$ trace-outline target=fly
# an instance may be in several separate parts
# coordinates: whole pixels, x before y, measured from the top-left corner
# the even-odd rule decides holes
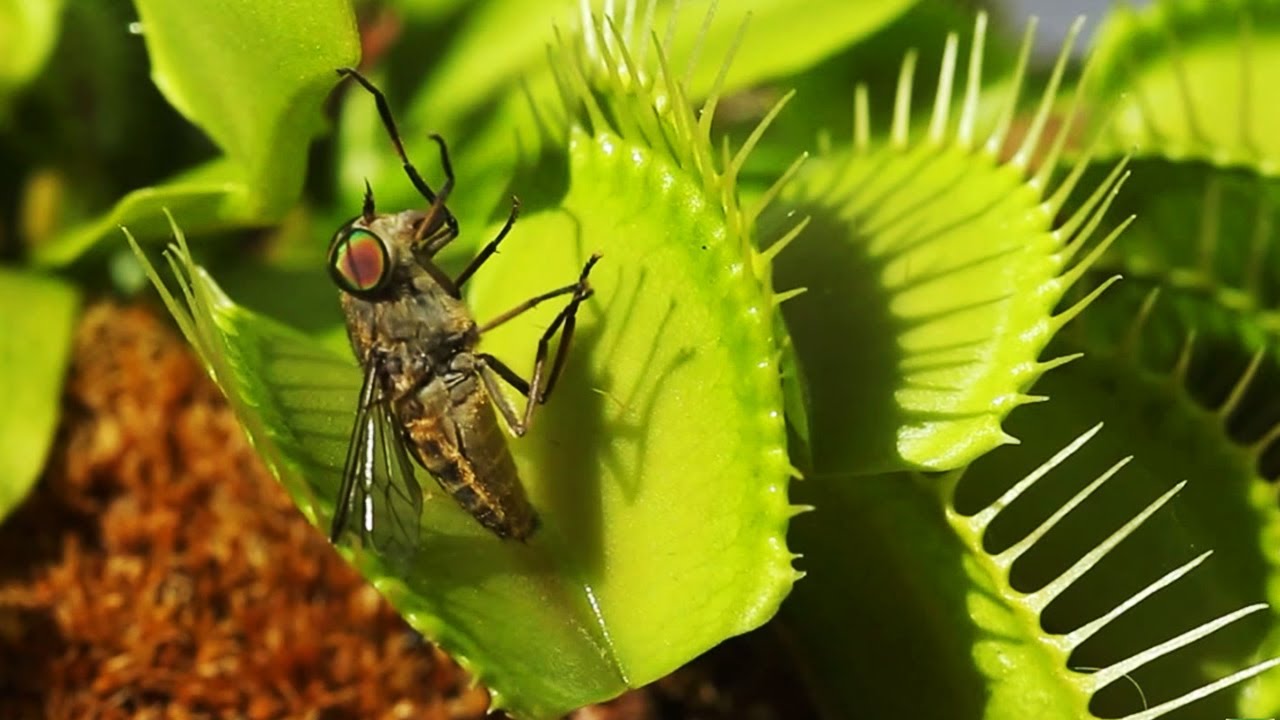
[[[351,530],[379,550],[411,553],[416,548],[423,495],[413,471],[414,460],[431,474],[441,487],[479,522],[500,537],[525,541],[536,529],[538,520],[519,478],[494,409],[517,437],[527,432],[536,407],[547,400],[564,367],[578,308],[592,293],[587,278],[599,255],[587,260],[577,281],[532,298],[479,326],[460,297],[463,285],[495,252],[518,218],[517,198],[501,231],[452,279],[431,259],[459,234],[458,222],[445,205],[455,181],[445,141],[435,134],[446,182],[434,193],[408,159],[385,96],[355,69],[340,69],[338,74],[352,78],[373,96],[382,122],[410,180],[429,205],[427,209],[378,214],[368,183],[361,213],[336,231],[328,252],[328,270],[339,289],[350,341],[365,373],[330,532],[332,543]],[[548,300],[567,295],[569,300],[540,338],[530,381],[492,355],[475,350],[481,335]],[[527,397],[521,414],[499,389],[503,381]],[[548,362],[550,344],[557,332],[562,333],[553,358]]]

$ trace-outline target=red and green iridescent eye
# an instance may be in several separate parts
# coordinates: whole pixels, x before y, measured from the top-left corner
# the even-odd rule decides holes
[[[362,228],[352,228],[337,238],[330,249],[329,268],[336,283],[345,291],[357,294],[369,293],[378,290],[390,276],[391,266],[386,245],[375,233]]]

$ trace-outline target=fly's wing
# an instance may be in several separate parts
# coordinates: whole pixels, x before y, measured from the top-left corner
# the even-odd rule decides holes
[[[362,543],[388,554],[409,557],[417,548],[423,497],[404,444],[403,433],[389,406],[377,393],[381,366],[375,361],[368,364],[365,375],[330,532],[330,540],[336,544],[347,531],[355,531]]]
[[[367,516],[373,521],[365,526],[376,548],[383,550],[400,549],[410,553],[417,548],[421,513],[423,506],[423,495],[406,449],[404,433],[387,403],[378,402],[373,410],[375,433],[374,441],[381,451],[373,453],[376,466],[371,474],[366,493]]]

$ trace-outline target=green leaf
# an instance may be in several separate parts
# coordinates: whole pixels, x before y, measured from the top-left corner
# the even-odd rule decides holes
[[[137,5],[152,65],[152,77],[171,104],[210,137],[224,157],[162,184],[132,192],[102,219],[73,230],[36,250],[37,262],[58,265],[72,261],[116,225],[155,216],[157,206],[183,207],[188,230],[195,231],[268,223],[278,220],[297,199],[302,185],[308,145],[323,129],[320,106],[337,80],[335,68],[355,64],[360,48],[350,5],[342,0],[242,0],[213,4],[180,2],[173,0],[138,0]],[[140,229],[149,235],[157,227],[154,223]]]
[[[1100,152],[1150,154],[1176,159],[1195,159],[1222,166],[1246,166],[1270,177],[1280,173],[1280,143],[1274,130],[1280,107],[1273,91],[1274,69],[1280,62],[1280,5],[1263,0],[1224,0],[1217,2],[1160,0],[1140,8],[1118,7],[1111,12],[1098,37],[1096,55],[1097,81],[1090,84],[1100,120],[1109,119],[1107,140]]]
[[[0,413],[0,522],[27,496],[43,469],[59,418],[62,384],[70,353],[75,317],[79,301],[78,293],[63,282],[47,277],[0,268],[0,397],[5,398]]]
[[[9,96],[33,78],[40,70],[57,40],[64,0],[0,0],[0,120],[7,114]]]

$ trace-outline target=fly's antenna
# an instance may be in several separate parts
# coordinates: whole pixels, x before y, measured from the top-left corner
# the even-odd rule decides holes
[[[366,224],[373,222],[376,212],[374,198],[371,186],[367,178],[365,180],[365,191],[362,210],[362,217]]]

